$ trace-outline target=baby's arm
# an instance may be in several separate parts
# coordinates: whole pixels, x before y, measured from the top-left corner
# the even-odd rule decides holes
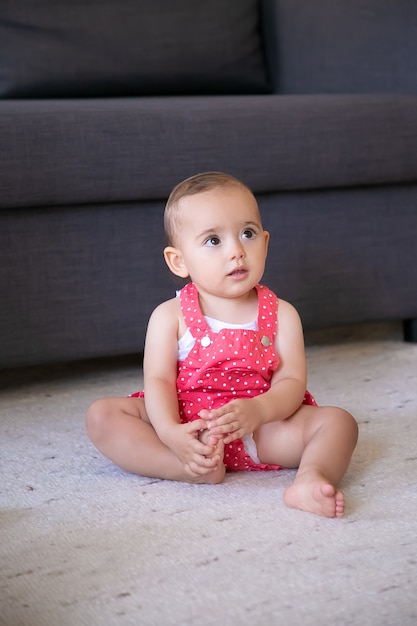
[[[274,421],[286,419],[294,413],[302,404],[306,388],[307,374],[303,333],[300,318],[294,307],[287,302],[280,300],[278,316],[278,331],[275,346],[280,359],[280,364],[272,379],[270,389],[265,393],[250,399],[240,399],[234,400],[218,409],[213,411],[202,411],[200,415],[213,435],[223,435],[226,444],[247,434],[252,433],[263,424]]]
[[[177,297],[160,305],[153,313],[149,321],[144,354],[144,383],[146,411],[150,421],[162,442],[170,448],[181,461],[191,476],[205,474],[213,470],[222,460],[213,454],[213,448],[200,442],[198,438],[198,433],[205,425],[204,420],[198,420],[185,424],[181,424],[180,420],[176,387],[177,369],[177,349],[179,321],[182,315]]]

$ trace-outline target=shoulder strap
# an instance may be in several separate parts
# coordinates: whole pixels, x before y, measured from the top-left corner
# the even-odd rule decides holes
[[[202,337],[212,332],[203,315],[199,303],[197,287],[191,282],[181,289],[179,293],[181,308],[186,325],[190,330],[194,338]],[[262,285],[256,285],[258,296],[258,331],[267,336],[273,341],[277,332],[278,297],[266,287]]]
[[[199,302],[198,291],[194,283],[190,282],[181,289],[179,293],[181,308],[186,325],[190,330],[194,338],[198,338],[207,335],[210,329],[202,313]]]
[[[276,335],[278,328],[277,318],[278,316],[278,305],[279,301],[276,295],[265,286],[263,285],[257,285],[256,287],[258,294],[258,330],[269,337],[272,342]]]

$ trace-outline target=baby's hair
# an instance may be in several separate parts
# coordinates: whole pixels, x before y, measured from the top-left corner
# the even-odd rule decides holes
[[[226,173],[214,171],[209,171],[194,175],[188,178],[176,185],[169,196],[165,207],[164,220],[164,227],[168,245],[175,245],[177,241],[177,236],[180,230],[180,213],[179,208],[180,200],[185,197],[198,194],[218,188],[223,188],[233,186],[238,186],[246,190],[252,195],[252,191],[243,183],[231,175]]]

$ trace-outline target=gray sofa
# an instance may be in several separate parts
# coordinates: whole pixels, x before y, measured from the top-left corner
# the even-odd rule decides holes
[[[368,321],[405,320],[406,339],[417,340],[417,5],[411,0],[187,0],[127,0],[75,3],[68,0],[23,0],[18,3],[4,2],[0,9],[0,369],[141,352],[149,313],[159,302],[173,295],[178,285],[163,263],[163,206],[170,189],[181,179],[203,170],[226,170],[252,187],[261,205],[265,227],[272,233],[265,283],[298,308],[307,329]]]

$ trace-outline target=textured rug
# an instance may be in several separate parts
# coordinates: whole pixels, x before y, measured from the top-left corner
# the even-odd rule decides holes
[[[417,619],[417,345],[403,343],[397,325],[376,325],[307,335],[309,387],[319,403],[342,405],[355,415],[360,425],[360,438],[351,466],[342,484],[347,500],[346,517],[332,521],[285,507],[281,494],[294,477],[293,471],[228,474],[223,485],[195,486],[129,475],[117,469],[95,451],[84,434],[83,417],[90,402],[103,395],[125,395],[141,387],[141,370],[132,359],[34,369],[0,374],[2,388],[0,398],[1,475],[0,492],[0,624],[9,626],[218,625],[296,625],[415,626]]]

